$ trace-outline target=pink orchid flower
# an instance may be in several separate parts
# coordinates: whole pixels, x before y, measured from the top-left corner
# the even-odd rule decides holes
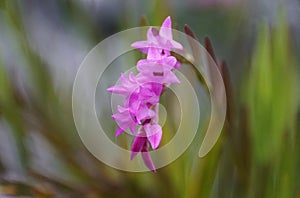
[[[118,113],[112,115],[112,117],[118,124],[116,132],[116,136],[118,136],[126,130],[130,130],[134,138],[131,149],[131,159],[133,159],[140,151],[145,165],[153,172],[157,172],[149,152],[151,147],[153,151],[159,147],[162,137],[162,128],[158,123],[158,106],[161,94],[166,86],[171,83],[180,83],[173,71],[179,68],[180,64],[175,57],[171,56],[170,49],[183,49],[181,44],[173,40],[171,25],[171,18],[167,17],[160,28],[159,33],[155,28],[150,27],[147,33],[147,41],[138,41],[132,44],[132,46],[147,54],[147,58],[137,62],[137,69],[139,73],[135,76],[131,71],[127,77],[122,73],[120,77],[120,84],[106,89],[109,91],[120,95],[124,97],[123,106],[117,106]]]
[[[141,82],[148,82],[146,81],[161,83],[159,84],[175,83],[179,83],[179,81],[175,75],[172,70],[175,66],[177,61],[175,57],[171,56],[161,56],[158,48],[149,48],[148,51],[147,59],[141,60],[137,63],[137,68],[140,73],[138,76]]]
[[[171,30],[172,26],[171,18],[167,17],[163,23],[158,33],[157,30],[152,27],[149,28],[147,34],[147,40],[145,41],[140,41],[134,42],[131,46],[145,53],[149,53],[148,52],[149,47],[155,47],[161,49],[161,54],[170,55],[170,52],[172,48],[182,50],[183,48],[181,44],[176,41],[173,40],[172,29]]]

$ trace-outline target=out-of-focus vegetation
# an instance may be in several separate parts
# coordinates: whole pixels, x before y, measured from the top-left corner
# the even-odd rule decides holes
[[[71,0],[35,1],[0,0],[0,195],[18,195],[40,197],[285,197],[298,197],[300,193],[300,172],[298,168],[300,164],[300,128],[299,93],[299,26],[291,25],[293,15],[287,11],[288,3],[275,8],[277,15],[269,20],[253,8],[260,2],[225,1],[221,4],[197,3],[198,1],[177,2],[167,1],[112,1],[108,3],[104,1],[75,1]],[[81,142],[73,122],[71,104],[72,83],[77,69],[87,52],[102,39],[120,30],[138,25],[141,15],[145,15],[151,25],[159,25],[167,15],[171,15],[176,26],[181,30],[185,22],[190,25],[200,40],[207,33],[212,39],[216,56],[226,60],[227,64],[216,58],[226,85],[228,105],[227,116],[222,134],[212,151],[203,158],[197,158],[198,144],[202,134],[198,135],[185,154],[168,166],[160,169],[155,173],[129,173],[116,170],[105,165],[93,157],[85,148]],[[173,127],[171,121],[164,128],[164,136],[171,136]],[[245,7],[252,5],[252,9],[245,12]],[[111,126],[112,134],[115,126]]]

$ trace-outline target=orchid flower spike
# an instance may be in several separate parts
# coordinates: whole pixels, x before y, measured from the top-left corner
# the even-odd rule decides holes
[[[120,83],[107,89],[110,92],[124,96],[123,104],[118,106],[117,113],[112,115],[112,118],[117,122],[118,126],[116,132],[116,136],[120,135],[125,131],[129,131],[134,137],[131,149],[131,160],[139,153],[141,153],[144,163],[152,172],[156,172],[156,169],[150,154],[150,149],[155,150],[159,147],[162,137],[162,128],[158,123],[158,106],[161,94],[166,86],[172,83],[178,83],[180,82],[173,71],[179,68],[180,64],[176,58],[170,54],[172,49],[183,49],[182,45],[173,39],[171,26],[172,26],[171,18],[167,17],[163,23],[159,31],[152,27],[149,28],[147,34],[147,40],[134,42],[131,46],[147,54],[147,58],[138,61],[136,66],[139,73],[135,76],[131,71],[127,78],[125,74],[121,74],[120,79]]]

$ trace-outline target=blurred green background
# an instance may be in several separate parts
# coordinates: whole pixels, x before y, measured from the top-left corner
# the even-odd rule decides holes
[[[0,0],[0,197],[20,196],[31,197],[226,197],[278,197],[283,198],[300,197],[300,140],[299,81],[300,57],[300,0],[186,0],[155,0],[151,1],[131,0]],[[221,67],[227,93],[228,106],[226,120],[221,136],[212,151],[202,159],[197,157],[200,134],[184,154],[173,163],[153,173],[132,173],[115,170],[100,162],[86,150],[77,134],[72,115],[72,85],[78,68],[85,56],[94,46],[107,37],[122,30],[141,25],[142,16],[147,17],[149,25],[160,25],[165,17],[171,15],[175,28],[182,31],[185,24],[189,25],[202,44],[206,35],[211,39],[218,63]],[[176,123],[170,121],[164,128],[165,140],[170,138]],[[113,137],[116,125],[110,120],[111,125],[109,133]],[[116,79],[119,75],[120,69],[113,71]],[[194,83],[195,87],[203,87],[200,81]],[[102,82],[101,86],[109,86],[109,82]],[[226,66],[221,63],[222,59],[226,61]],[[163,102],[167,104],[167,99],[163,98]],[[191,78],[195,75],[190,71]]]

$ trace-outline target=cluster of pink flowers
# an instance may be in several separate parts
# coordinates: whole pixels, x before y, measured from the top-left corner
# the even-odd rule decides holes
[[[161,94],[162,94],[165,87],[172,83],[179,83],[179,80],[173,72],[173,70],[179,68],[180,64],[174,56],[171,56],[170,49],[181,49],[183,48],[181,44],[173,40],[171,25],[172,26],[171,18],[167,17],[163,23],[159,31],[151,26],[147,31],[147,41],[138,41],[133,43],[131,46],[147,54],[147,58],[145,59],[139,60],[136,66],[139,72],[136,76],[131,72],[127,77],[122,73],[120,77],[120,84],[109,88],[108,91],[124,96],[124,102],[123,106],[118,106],[118,113],[112,115],[112,118],[118,123],[118,127],[116,131],[116,136],[118,136],[126,130],[130,130],[134,137],[134,140],[131,149],[131,160],[140,152],[146,166],[155,173],[156,169],[149,153],[150,147],[150,144],[153,150],[158,149],[162,136],[162,128],[158,123],[158,106]]]

